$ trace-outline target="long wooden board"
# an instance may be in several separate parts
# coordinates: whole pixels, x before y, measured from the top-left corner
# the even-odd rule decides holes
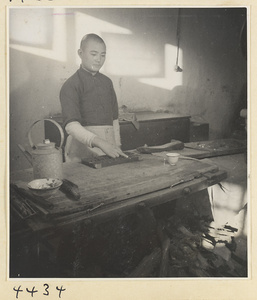
[[[81,196],[81,199],[77,201],[68,199],[60,190],[53,196],[47,200],[52,202],[55,206],[51,209],[48,209],[48,213],[47,217],[54,217],[58,215],[65,215],[87,210],[100,206],[110,205],[121,201],[125,201],[134,197],[145,195],[164,189],[169,189],[171,185],[192,174],[197,172],[202,173],[218,171],[218,167],[213,164],[197,161],[180,160],[176,166],[172,166],[165,164],[162,157],[158,157],[151,155],[142,155],[142,160],[128,164],[112,166],[107,168],[99,169],[93,169],[87,166],[77,163],[68,163],[64,164],[64,177],[78,185]],[[15,183],[26,189],[26,182],[20,180]]]
[[[219,139],[215,140],[205,141],[186,143],[184,144],[185,148],[186,151],[187,149],[187,153],[182,154],[197,158],[203,158],[219,156],[226,155],[234,154],[243,153],[246,151],[247,147],[247,143],[245,140],[229,139]],[[194,150],[194,152],[190,153],[190,150]]]

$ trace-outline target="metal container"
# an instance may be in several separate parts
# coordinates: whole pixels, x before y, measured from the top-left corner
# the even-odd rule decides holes
[[[39,120],[33,123],[30,128],[28,135],[29,142],[32,149],[31,154],[27,151],[23,151],[23,146],[18,145],[32,165],[33,169],[33,173],[34,179],[45,178],[52,178],[63,179],[63,158],[62,147],[64,139],[64,134],[62,129],[60,125],[56,121],[49,119],[45,119],[43,120]],[[61,138],[59,147],[56,146],[56,144],[47,139],[41,143],[34,145],[31,135],[31,131],[34,125],[41,121],[48,121],[54,123],[58,128],[60,132]]]
[[[55,146],[55,143],[53,143],[48,140],[44,140],[44,142],[36,145],[36,149],[31,152],[32,159],[33,173],[35,179],[42,178],[55,178],[62,179],[63,177],[63,168],[62,153],[62,149]]]

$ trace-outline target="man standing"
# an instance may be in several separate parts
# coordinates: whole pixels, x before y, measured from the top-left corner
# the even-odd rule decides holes
[[[113,86],[112,81],[106,76],[98,72],[105,62],[106,54],[106,46],[102,38],[95,34],[88,34],[82,38],[78,54],[81,59],[81,63],[80,67],[63,85],[60,92],[60,99],[62,108],[63,120],[63,125],[68,135],[65,151],[65,155],[66,161],[81,161],[81,158],[107,154],[110,157],[126,156],[121,150],[119,123],[118,120],[118,107],[116,95]]]

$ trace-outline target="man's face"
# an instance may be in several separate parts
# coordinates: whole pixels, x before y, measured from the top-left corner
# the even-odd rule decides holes
[[[103,65],[105,61],[106,53],[106,45],[98,41],[90,40],[83,46],[83,48],[78,50],[78,53],[81,59],[82,67],[92,74],[94,74],[100,70],[100,69]]]

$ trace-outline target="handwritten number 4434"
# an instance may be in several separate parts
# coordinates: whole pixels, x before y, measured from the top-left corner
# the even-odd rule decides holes
[[[34,285],[32,289],[26,288],[26,292],[31,294],[31,297],[33,297],[36,292],[37,294],[38,290],[35,289],[35,287]],[[23,289],[22,291],[21,284],[18,288],[14,287],[13,289],[16,293],[16,299],[18,299],[19,295],[19,293],[24,291]],[[49,286],[48,284],[44,284],[45,291],[44,291],[43,295],[48,296],[49,296],[50,292],[49,291]],[[61,298],[61,293],[67,289],[62,288],[64,287],[62,286],[60,287],[56,286],[56,289],[59,293],[59,298]]]

